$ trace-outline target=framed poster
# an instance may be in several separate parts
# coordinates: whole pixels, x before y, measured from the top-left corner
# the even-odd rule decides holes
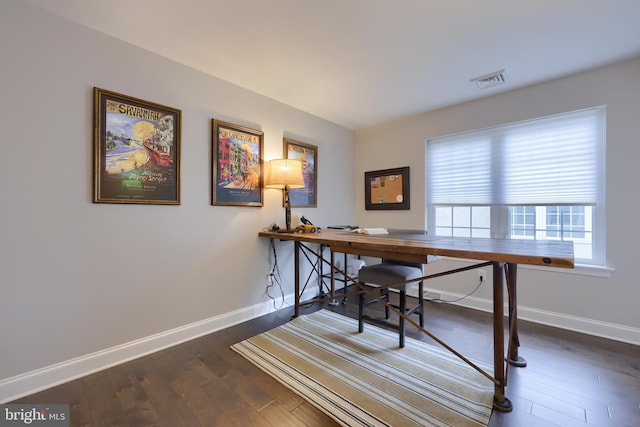
[[[293,188],[289,190],[289,196],[291,207],[317,207],[317,177],[318,147],[313,145],[299,142],[284,137],[283,144],[284,158],[289,159],[300,160],[302,163],[305,188]]]
[[[365,210],[410,210],[409,166],[398,168],[365,172]]]
[[[173,108],[94,87],[94,185],[93,198],[95,203],[170,204],[168,205],[180,205],[180,175],[181,111]]]
[[[212,187],[211,205],[242,206],[263,206],[263,132],[234,124],[212,119]]]

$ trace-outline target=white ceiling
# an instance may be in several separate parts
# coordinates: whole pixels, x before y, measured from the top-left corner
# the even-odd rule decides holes
[[[357,129],[404,116],[423,112],[486,96],[640,55],[640,0],[254,0],[22,0],[209,74],[352,129]],[[469,79],[506,69],[507,84],[480,91]]]

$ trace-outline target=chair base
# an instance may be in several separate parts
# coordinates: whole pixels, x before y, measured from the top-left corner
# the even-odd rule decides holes
[[[418,304],[411,308],[407,309],[407,305],[406,290],[405,286],[398,288],[399,294],[399,305],[390,304],[389,292],[389,288],[380,289],[380,298],[384,300],[393,307],[406,315],[417,314],[419,317],[419,325],[424,328],[424,309],[423,286],[423,282],[419,281],[419,287]],[[382,325],[391,327],[399,331],[399,347],[402,348],[405,346],[405,338],[406,332],[405,323],[405,317],[399,316],[399,324],[397,325],[377,319],[365,315],[364,310],[365,306],[380,301],[377,299],[373,299],[365,303],[366,297],[365,291],[361,291],[359,295],[358,330],[361,333],[364,329],[364,319],[366,319]],[[390,318],[389,307],[385,305],[385,320]],[[360,285],[373,290],[375,287],[367,286],[366,283],[360,282]]]

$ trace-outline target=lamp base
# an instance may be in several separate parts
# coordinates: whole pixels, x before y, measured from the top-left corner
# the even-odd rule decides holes
[[[291,228],[291,211],[289,195],[289,185],[285,185],[285,202],[284,200],[285,207],[285,232],[290,232]]]

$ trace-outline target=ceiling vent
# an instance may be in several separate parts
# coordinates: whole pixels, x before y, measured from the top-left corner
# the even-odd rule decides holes
[[[472,79],[470,81],[475,84],[477,88],[481,90],[501,85],[506,83],[505,69],[499,71]]]

